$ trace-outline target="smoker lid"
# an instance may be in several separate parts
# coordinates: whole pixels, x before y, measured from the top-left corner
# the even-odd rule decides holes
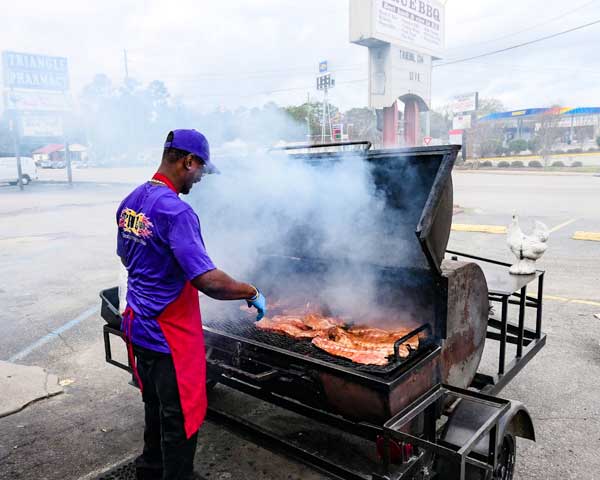
[[[372,175],[377,189],[384,193],[388,206],[397,212],[398,224],[405,230],[412,230],[416,236],[430,268],[437,274],[441,274],[441,265],[448,242],[451,228],[453,209],[453,192],[451,174],[460,146],[456,145],[438,146],[368,151],[365,158],[373,165]]]

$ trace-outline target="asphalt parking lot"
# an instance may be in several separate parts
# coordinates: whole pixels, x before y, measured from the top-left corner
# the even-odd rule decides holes
[[[92,478],[94,473],[134,455],[141,448],[142,406],[138,392],[127,384],[127,375],[104,363],[101,330],[102,323],[96,311],[99,290],[117,284],[118,265],[114,251],[114,212],[121,198],[148,175],[148,169],[85,171],[86,182],[77,182],[72,188],[60,183],[35,183],[20,193],[16,187],[0,187],[0,306],[0,360],[40,366],[57,375],[65,385],[63,394],[31,405],[20,412],[0,419],[0,479],[67,479]],[[547,346],[501,394],[528,406],[536,426],[537,442],[520,441],[518,446],[517,479],[594,479],[600,469],[600,436],[598,399],[600,395],[600,319],[593,316],[600,313],[600,241],[573,240],[575,232],[600,233],[600,178],[592,175],[561,175],[455,172],[455,201],[462,209],[453,222],[471,226],[474,231],[454,230],[448,248],[511,262],[504,234],[484,233],[487,227],[507,226],[514,211],[520,214],[525,231],[533,218],[543,221],[553,230],[548,251],[538,266],[546,270],[544,328],[548,336]],[[207,423],[202,429],[196,464],[201,474],[210,479],[321,479],[322,475]],[[276,428],[284,424],[298,437],[310,438],[312,448],[328,450],[335,441],[333,434],[259,402],[242,403],[246,414]],[[236,394],[218,386],[211,400],[240,409]],[[344,455],[369,463],[374,455],[350,444]],[[53,334],[70,321],[71,328]]]

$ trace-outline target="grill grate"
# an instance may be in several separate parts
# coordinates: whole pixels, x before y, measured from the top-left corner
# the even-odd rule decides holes
[[[226,336],[233,335],[262,343],[268,346],[280,348],[294,353],[303,355],[338,366],[355,370],[359,372],[386,376],[396,371],[401,367],[421,349],[414,351],[410,357],[396,362],[392,361],[385,366],[359,364],[346,359],[332,355],[314,346],[309,339],[296,339],[279,334],[258,329],[255,325],[254,317],[239,316],[235,318],[203,318],[203,325]]]

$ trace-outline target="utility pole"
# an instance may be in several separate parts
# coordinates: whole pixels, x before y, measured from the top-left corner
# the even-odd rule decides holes
[[[10,128],[13,134],[13,147],[17,165],[18,181],[19,188],[22,192],[24,189],[22,178],[22,168],[20,154],[20,143],[18,131],[18,114],[19,113],[15,112],[14,119],[10,121]]]
[[[325,86],[324,91],[324,97],[322,109],[322,120],[321,125],[322,123],[321,136],[321,142],[323,143],[325,142],[326,122],[326,114],[328,118],[329,117],[328,112],[328,101],[327,94],[328,90]]]
[[[127,50],[123,48],[124,69],[125,71],[125,80],[126,84],[129,78],[128,69],[128,65]]]
[[[68,184],[72,187],[72,171],[71,158],[69,152],[69,146],[67,132],[68,121],[67,116],[67,109],[65,112],[63,123],[64,121],[63,130],[63,139],[65,151],[65,160],[68,180]],[[66,91],[63,91],[63,94],[65,102],[65,107],[67,104],[67,95]]]

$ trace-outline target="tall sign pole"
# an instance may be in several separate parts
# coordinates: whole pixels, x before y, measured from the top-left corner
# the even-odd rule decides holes
[[[378,111],[378,116],[383,119],[384,146],[392,146],[397,144],[397,134],[394,130],[398,120],[394,114],[398,107],[396,102],[401,101],[404,106],[402,122],[402,130],[404,134],[404,143],[408,146],[415,146],[420,144],[421,135],[420,114],[429,111],[431,100],[431,87],[432,61],[440,57],[444,48],[445,8],[441,0],[350,0],[350,42],[367,47],[369,51],[369,107]],[[428,120],[426,119],[425,127],[428,134]]]
[[[317,90],[320,90],[324,92],[324,96],[322,112],[321,131],[321,142],[325,143],[326,129],[329,125],[329,135],[331,140],[333,141],[332,127],[331,118],[328,100],[328,89],[335,87],[335,80],[330,72],[328,72],[328,61],[323,61],[319,63],[319,74],[317,77]]]
[[[72,172],[71,157],[69,151],[69,143],[67,133],[67,129],[65,128],[62,130],[64,131],[63,140],[65,151],[65,160],[67,172],[67,177],[69,186],[72,187]],[[67,92],[63,90],[63,94],[65,101],[66,106],[68,102],[67,96]],[[67,112],[65,112],[65,123],[68,124],[67,117],[66,119]]]

